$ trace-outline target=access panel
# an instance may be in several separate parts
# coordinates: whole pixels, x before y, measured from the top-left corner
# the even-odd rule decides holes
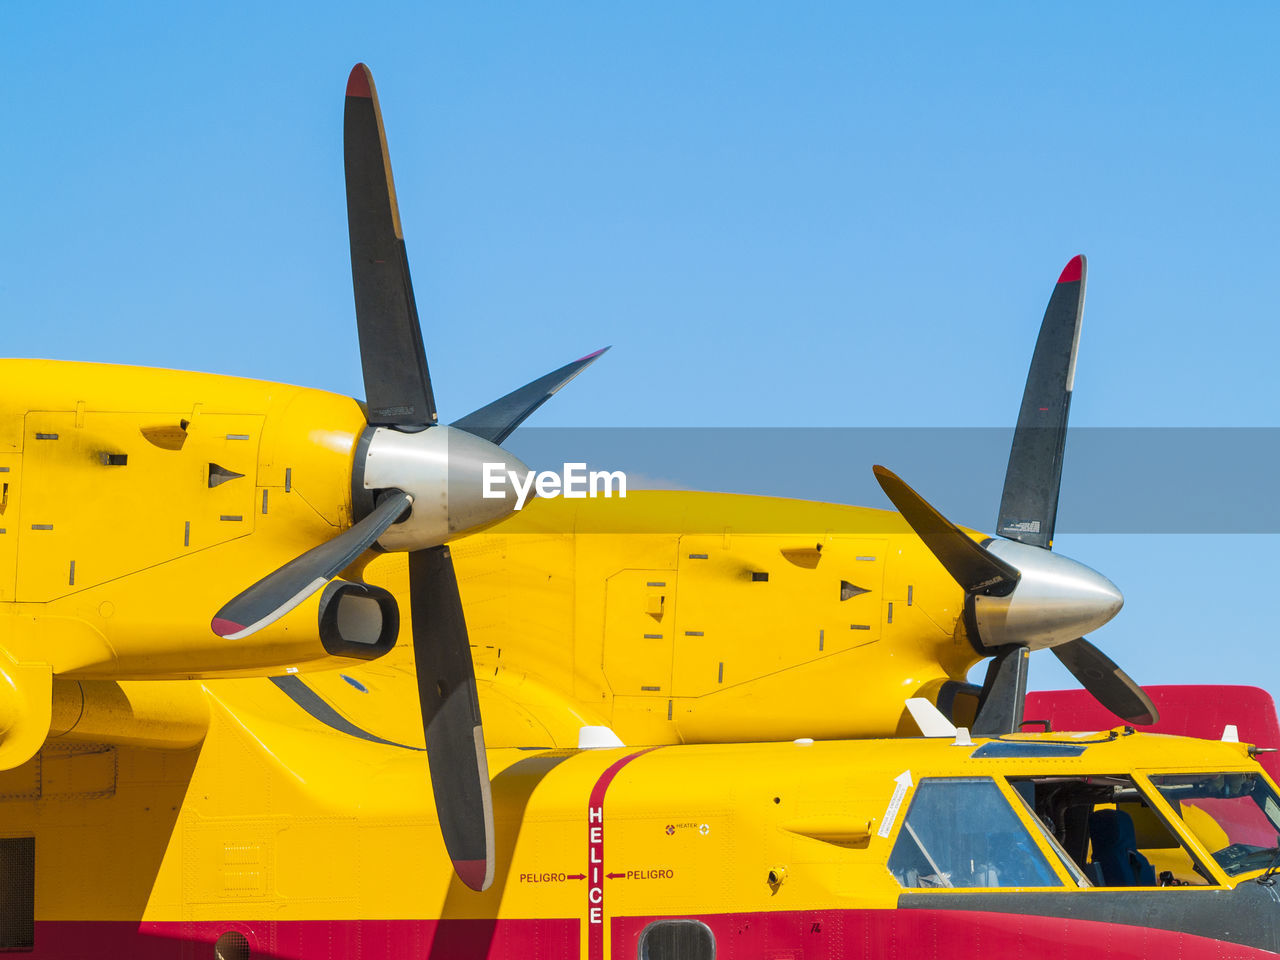
[[[43,603],[253,531],[258,438],[263,417],[252,415],[99,412],[32,412],[27,415],[20,512],[9,506],[19,540],[16,600]]]
[[[882,627],[886,540],[837,536],[813,537],[749,535],[711,536],[682,536],[679,557],[680,607],[675,632],[673,697],[697,697],[880,639]]]
[[[639,569],[618,571],[606,580],[606,607],[603,652],[603,669],[613,693],[619,696],[670,697],[672,665],[672,632],[675,625],[675,572],[670,570]]]

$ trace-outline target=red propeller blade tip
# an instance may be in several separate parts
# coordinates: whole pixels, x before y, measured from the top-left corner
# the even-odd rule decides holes
[[[457,874],[469,888],[478,891],[482,891],[488,868],[487,862],[484,858],[475,860],[453,860],[452,863]]]
[[[1082,269],[1083,257],[1078,255],[1070,260],[1063,270],[1057,282],[1058,284],[1079,281],[1082,275]]]
[[[238,632],[244,629],[245,626],[223,618],[214,617],[211,622],[211,627],[214,633],[221,637],[225,637]]]
[[[346,97],[360,97],[368,99],[372,96],[370,87],[368,71],[363,63],[359,63],[351,70],[346,90]]]
[[[580,363],[598,357],[609,349],[609,347],[605,347],[599,349],[580,358],[576,362]]]

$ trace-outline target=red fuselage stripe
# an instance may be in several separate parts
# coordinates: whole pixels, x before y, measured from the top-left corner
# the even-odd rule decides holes
[[[809,910],[688,915],[707,924],[715,935],[718,956],[745,958],[789,956],[890,960],[952,960],[959,957],[981,957],[1011,960],[1147,960],[1152,957],[1185,960],[1251,960],[1278,955],[1264,950],[1164,929],[1008,913],[913,909]],[[82,960],[87,957],[128,957],[132,960],[180,960],[213,954],[211,945],[224,933],[235,930],[247,938],[254,960],[330,960],[335,957],[364,960],[463,958],[474,960],[567,960],[579,955],[581,922],[576,918],[537,919],[429,919],[301,921],[37,921],[33,951],[19,955],[36,960]],[[610,930],[613,960],[634,960],[643,928],[662,917],[614,917]]]
[[[604,801],[608,787],[623,768],[637,758],[657,748],[650,747],[619,759],[605,770],[592,788],[589,799],[587,815],[587,896],[588,954],[589,960],[604,960],[604,932],[606,919],[604,912],[604,886],[605,882],[604,861]]]

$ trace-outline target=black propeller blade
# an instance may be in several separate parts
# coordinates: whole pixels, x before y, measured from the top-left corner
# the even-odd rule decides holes
[[[496,445],[562,386],[604,352],[599,351],[563,367],[462,419],[457,428],[439,425],[406,256],[384,130],[374,84],[368,68],[358,63],[347,78],[344,121],[344,152],[353,285],[368,422],[352,477],[353,490],[368,492],[372,510],[344,533],[292,560],[224,605],[212,619],[213,632],[232,641],[243,638],[285,615],[375,545],[408,551],[414,648],[428,762],[443,835],[456,871],[467,885],[481,891],[494,876],[493,816],[477,689],[456,578],[445,541],[508,515],[515,507],[453,479],[493,459],[516,469],[525,466]],[[394,642],[400,620],[391,594],[360,584],[345,584],[340,596],[377,600],[381,626],[378,644]],[[337,629],[339,648],[345,640],[337,606],[331,623],[322,606],[318,630]],[[383,653],[361,638],[359,655]],[[449,492],[440,503],[441,486]]]
[[[353,68],[348,81],[344,122],[345,162],[353,284],[370,426],[417,428],[434,426],[437,416],[413,293],[382,121],[371,74],[362,63]],[[410,552],[409,581],[416,674],[430,777],[445,845],[458,876],[472,889],[485,890],[494,876],[494,844],[491,793],[475,677],[455,572],[446,545]]]
[[[1087,260],[1081,255],[1070,260],[1062,272],[1048,303],[1028,374],[1008,464],[996,528],[1001,536],[1046,549],[1052,549],[1087,277]],[[1133,723],[1154,723],[1158,713],[1142,689],[1109,658],[1082,637],[1050,648],[1087,691],[1114,713]]]
[[[471,888],[480,892],[489,886],[495,873],[494,836],[491,790],[473,666],[465,619],[448,546],[410,552],[409,565],[414,655],[421,712],[433,792],[445,844],[458,876]]]
[[[1154,706],[1139,686],[1086,639],[1068,639],[1108,621],[1124,602],[1117,589],[1096,571],[1049,553],[1054,535],[1086,280],[1085,258],[1072,257],[1059,277],[1044,316],[1026,382],[1005,479],[996,528],[1005,540],[975,543],[889,470],[874,467],[880,486],[922,540],[966,592],[965,628],[978,651],[995,654],[984,685],[974,732],[992,734],[1018,730],[1026,687],[1026,665],[1029,649],[1048,646],[1097,700],[1132,723],[1152,723],[1156,715]]]
[[[313,548],[261,579],[227,603],[213,617],[211,626],[214,633],[227,639],[236,640],[249,636],[283,616],[323,587],[373,545],[383,533],[407,511],[413,499],[406,494],[397,491],[387,494],[372,512],[338,536]]]
[[[583,370],[610,348],[605,347],[563,366],[552,372],[455,421],[450,425],[499,445],[529,416]]]
[[[365,64],[356,64],[349,77],[345,100],[344,139],[347,202],[354,295],[369,422],[373,426],[422,427],[436,423],[437,415],[409,271],[385,135],[372,76]]]
[[[1026,647],[1011,645],[1002,649],[989,664],[985,680],[979,698],[978,710],[971,731],[973,735],[989,737],[1019,732],[1024,712],[1030,651]]]
[[[1051,548],[1057,510],[1069,411],[1083,310],[1086,275],[1086,259],[1077,255],[1064,268],[1048,303],[1028,374],[1009,459],[995,532],[1004,537],[1044,548]]]
[[[985,549],[952,523],[893,472],[877,464],[872,470],[883,490],[912,528],[952,577],[967,593],[1000,596],[1008,594],[1018,583],[1019,571]]]
[[[1084,637],[1050,648],[1062,664],[1100,704],[1129,723],[1140,725],[1155,724],[1158,720],[1158,711],[1145,691],[1107,656]]]

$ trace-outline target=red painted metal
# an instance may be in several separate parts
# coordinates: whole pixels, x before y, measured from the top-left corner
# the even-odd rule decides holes
[[[718,960],[761,958],[932,960],[984,957],[1006,960],[1143,960],[1154,957],[1184,960],[1248,960],[1277,956],[1266,951],[1182,933],[1139,926],[980,911],[886,910],[809,910],[688,916],[706,923],[715,935]],[[31,960],[81,960],[88,957],[130,958],[134,960],[187,960],[213,956],[213,944],[222,933],[235,930],[247,936],[254,960],[532,960],[568,960],[578,955],[580,940],[579,919],[393,920],[170,922],[38,921]],[[613,917],[610,941],[613,960],[635,960],[643,929],[651,922],[669,917]]]
[[[1231,685],[1158,685],[1143,687],[1161,715],[1158,723],[1137,728],[1146,731],[1216,740],[1220,738],[1226,725],[1237,725],[1240,740],[1264,748],[1280,748],[1280,730],[1274,701],[1266,691],[1253,686]],[[1049,721],[1053,730],[1102,730],[1122,725],[1126,722],[1104,708],[1085,690],[1028,692],[1024,715],[1026,721]],[[1280,754],[1263,752],[1256,757],[1273,780],[1280,781]]]
[[[578,955],[580,940],[579,919],[555,919],[467,920],[391,920],[159,922],[47,921],[35,923],[35,950],[20,955],[35,960],[84,960],[97,957],[115,960],[210,960],[214,955],[213,945],[221,934],[237,930],[248,939],[253,960],[461,960],[496,960],[500,958],[570,958]]]
[[[1060,284],[1069,282],[1080,281],[1082,273],[1082,257],[1078,255],[1070,260],[1064,268],[1057,282]]]
[[[352,97],[370,98],[372,97],[367,69],[364,64],[360,63],[354,66],[350,74],[345,96]]]
[[[1028,915],[973,911],[905,909],[901,910],[827,910],[728,914],[694,917],[709,926],[715,938],[717,960],[741,960],[745,958],[794,958],[806,960],[971,960],[977,958],[1012,960],[1142,960],[1177,957],[1181,960],[1246,960],[1277,956],[1271,952],[1197,936],[1144,927]],[[614,918],[611,942],[613,960],[636,960],[642,931],[650,923],[667,917]]]

